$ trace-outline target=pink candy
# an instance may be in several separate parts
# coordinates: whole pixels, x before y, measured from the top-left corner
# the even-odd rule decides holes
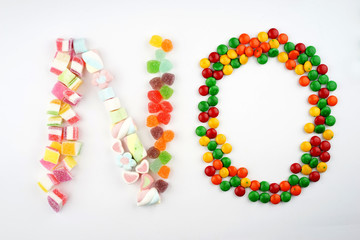
[[[53,172],[54,175],[59,182],[65,182],[73,179],[72,178],[72,177],[70,173],[65,167],[60,167],[62,168],[55,169]]]
[[[72,39],[68,39],[58,38],[56,41],[56,43],[57,51],[62,52],[67,52],[72,51],[73,47],[73,41]]]
[[[65,98],[64,95],[65,90],[69,89],[64,84],[59,81],[57,81],[54,86],[51,92],[55,97],[62,101]]]
[[[66,203],[67,199],[66,195],[62,194],[58,189],[55,189],[48,193],[48,202],[49,204],[55,212],[59,212],[61,209]]]
[[[64,128],[64,139],[67,140],[72,140],[76,141],[78,140],[78,136],[79,132],[78,127],[74,126],[68,126]]]
[[[82,98],[83,97],[79,94],[75,92],[70,89],[65,89],[67,90],[64,90],[63,94],[64,98],[64,102],[68,103],[72,105],[77,105],[77,104]]]
[[[48,139],[51,141],[61,142],[62,140],[63,134],[62,127],[49,127],[48,130]]]
[[[85,64],[81,58],[77,56],[76,56],[72,58],[71,64],[70,71],[77,75],[78,76],[82,76],[83,69]]]

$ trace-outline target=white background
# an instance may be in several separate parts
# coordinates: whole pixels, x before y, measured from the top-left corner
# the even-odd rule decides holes
[[[360,131],[357,124],[359,120],[360,58],[360,3],[356,1],[211,1],[101,1],[8,1],[0,0],[1,135],[0,206],[0,239],[261,239],[356,239],[360,231],[359,180],[356,176],[360,167],[359,140]],[[202,173],[205,166],[201,159],[204,149],[198,145],[194,130],[197,125],[197,104],[201,99],[196,90],[204,82],[198,62],[219,45],[245,32],[253,36],[272,27],[288,34],[290,41],[314,45],[322,59],[329,67],[329,77],[338,82],[338,105],[332,109],[337,122],[333,129],[335,133],[328,170],[320,179],[288,203],[279,205],[252,203],[246,197],[238,198],[231,192],[223,193]],[[171,99],[175,109],[170,127],[176,131],[176,139],[169,146],[169,151],[175,156],[169,165],[172,170],[169,180],[170,185],[159,206],[137,208],[135,202],[138,186],[124,185],[110,149],[109,120],[94,88],[87,79],[79,91],[84,94],[84,99],[76,109],[82,119],[80,124],[81,136],[84,146],[72,181],[60,186],[69,196],[68,203],[58,215],[47,205],[46,196],[35,184],[41,169],[38,163],[46,143],[46,109],[56,77],[48,71],[55,52],[55,38],[60,37],[85,37],[89,47],[98,49],[106,66],[116,77],[113,86],[127,110],[136,120],[141,138],[148,148],[153,141],[144,123],[147,115],[146,93],[150,88],[147,82],[152,76],[146,72],[145,62],[153,57],[154,49],[147,43],[152,34],[159,34],[174,41],[174,49],[167,57],[174,63],[176,76],[175,93]],[[254,179],[280,182],[288,177],[290,163],[301,161],[299,143],[310,138],[302,130],[304,124],[313,120],[308,113],[307,97],[311,91],[298,85],[298,76],[273,58],[262,67],[252,58],[248,64],[219,82],[220,132],[225,133],[234,150],[231,155],[234,165],[248,167],[250,179]]]

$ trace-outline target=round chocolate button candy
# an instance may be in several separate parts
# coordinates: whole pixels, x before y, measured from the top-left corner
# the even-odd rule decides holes
[[[223,164],[224,167],[228,168],[231,164],[231,159],[227,157],[223,157],[221,160]]]
[[[219,92],[219,87],[215,85],[215,86],[210,87],[209,90],[209,94],[213,96],[218,94]]]
[[[214,118],[218,116],[219,114],[219,110],[215,107],[211,107],[210,109],[209,107],[208,113],[210,117]]]
[[[205,79],[206,78],[212,77],[213,73],[211,69],[209,68],[205,68],[204,70],[203,68],[202,75]]]
[[[240,186],[236,187],[234,191],[236,196],[240,196],[238,197],[244,196],[246,191],[244,187]]]
[[[313,57],[314,56],[316,52],[316,48],[312,46],[308,46],[305,51],[306,55],[310,56],[308,57]]]
[[[325,107],[321,109],[320,115],[326,117],[327,117],[331,114],[331,110],[330,107]]]
[[[206,170],[204,171],[207,176],[209,176],[209,177],[214,175],[216,171],[216,169],[212,166],[208,166],[204,169]]]
[[[265,192],[269,190],[270,186],[270,185],[267,181],[263,181],[261,182],[260,183],[260,191],[261,191]]]
[[[336,122],[336,120],[334,116],[330,115],[327,117],[326,116],[325,123],[325,124],[329,126],[333,126]]]
[[[323,162],[328,162],[330,159],[330,154],[327,152],[322,152],[319,157],[319,159]]]
[[[311,168],[315,168],[318,164],[318,159],[316,158],[312,158],[312,159],[309,164],[309,165]]]
[[[300,178],[299,182],[299,186],[303,188],[307,187],[308,185],[309,187],[310,182],[309,178],[305,177],[301,177],[303,178]]]
[[[272,193],[276,193],[279,192],[280,188],[279,184],[275,183],[273,183],[271,184],[270,185],[269,191]]]
[[[325,117],[321,116],[317,116],[314,120],[315,125],[321,125],[325,123]]]
[[[291,194],[288,192],[284,192],[280,194],[281,198],[281,201],[285,202],[289,202],[291,199]]]
[[[221,159],[223,156],[223,151],[222,153],[221,149],[216,149],[213,151],[213,155],[214,159]]]
[[[318,81],[314,81],[310,83],[310,89],[315,92],[319,91],[321,89],[321,85]]]
[[[301,170],[301,165],[298,163],[293,163],[290,167],[290,171],[295,174],[300,172]]]
[[[318,81],[322,84],[327,84],[329,80],[329,77],[326,75],[323,75],[319,76],[319,77]]]
[[[330,142],[326,141],[322,141],[320,145],[320,148],[322,151],[326,151],[330,150],[331,146]]]
[[[211,53],[210,53],[208,58],[211,63],[215,63],[219,61],[220,60],[220,56],[217,52],[213,52]]]
[[[207,112],[203,112],[199,114],[198,118],[200,122],[204,123],[208,121],[209,120],[209,116]]]
[[[223,55],[227,53],[228,49],[228,47],[226,45],[222,44],[217,47],[217,52],[219,55]]]
[[[325,130],[325,126],[323,125],[317,125],[314,130],[316,133],[323,133]]]
[[[205,101],[201,101],[200,103],[199,101],[198,108],[201,112],[204,112],[208,111],[209,108],[209,104]]]
[[[311,57],[310,61],[313,66],[317,66],[320,65],[321,61],[321,58],[317,55],[315,55]]]
[[[333,91],[337,89],[337,83],[334,81],[329,81],[327,84],[327,88],[329,91]]]
[[[312,147],[310,151],[310,155],[313,156],[317,157],[318,156],[321,154],[321,151],[319,147],[315,146],[316,147]]]
[[[304,153],[301,157],[301,161],[305,164],[311,163],[310,162],[312,158],[312,156],[308,153]]]
[[[270,195],[267,193],[261,193],[259,197],[260,201],[263,203],[268,203],[270,200]]]
[[[259,193],[257,191],[253,191],[249,193],[248,197],[250,201],[255,202],[259,200]]]
[[[214,77],[211,77],[207,78],[205,82],[206,86],[211,87],[216,85],[216,79]]]
[[[315,70],[311,70],[308,74],[308,78],[313,81],[314,79],[315,81],[318,77],[318,72]]]
[[[198,91],[200,95],[205,96],[209,93],[209,87],[205,85],[203,85],[199,87]]]
[[[211,139],[215,138],[217,135],[217,131],[213,128],[209,128],[206,132],[206,136],[210,138]]]
[[[313,136],[312,138],[311,136],[310,143],[312,146],[319,146],[321,144],[321,140],[320,137],[316,136]]]
[[[289,176],[288,180],[289,184],[293,186],[297,184],[298,184],[299,178],[297,175],[293,174]]]
[[[307,60],[308,62],[308,56],[305,54],[303,53],[299,55],[297,59],[299,64],[304,64]]]
[[[241,179],[237,176],[235,176],[230,179],[230,183],[232,187],[238,187],[240,185],[241,181]]]
[[[203,126],[198,126],[196,129],[196,134],[201,137],[202,135],[203,137],[206,133],[206,128]]]
[[[238,38],[234,37],[230,39],[228,43],[231,48],[236,48],[240,43]]]
[[[220,189],[223,191],[228,191],[231,187],[230,183],[228,182],[230,181],[222,181],[220,184]]]
[[[319,181],[320,177],[320,173],[316,171],[314,171],[310,173],[309,177],[310,181],[315,182]]]
[[[214,141],[210,141],[207,146],[208,150],[210,151],[214,151],[217,147],[217,143]]]
[[[320,98],[317,104],[318,108],[322,109],[327,106],[327,100],[323,98],[321,100]]]

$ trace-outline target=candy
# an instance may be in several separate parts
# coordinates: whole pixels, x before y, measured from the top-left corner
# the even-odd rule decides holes
[[[137,128],[132,118],[130,117],[129,117],[124,120],[118,123],[112,127],[111,132],[112,137],[120,140],[121,139],[128,135],[132,134],[136,132]]]
[[[162,112],[158,114],[157,117],[157,118],[159,122],[164,124],[166,125],[170,122],[171,116],[169,113],[165,112]]]
[[[69,86],[69,87],[71,90],[76,91],[82,83],[83,81],[78,77],[76,77],[71,83]]]
[[[64,98],[64,94],[63,96],[64,91],[68,89],[64,84],[59,81],[57,81],[54,86],[51,92],[54,96],[60,100],[63,100]],[[57,104],[59,103],[54,103]],[[55,107],[54,105],[53,107]]]
[[[173,108],[170,102],[166,101],[162,101],[160,104],[161,110],[165,112],[169,112],[168,113],[172,112]]]
[[[157,48],[161,47],[162,41],[162,37],[157,35],[153,35],[150,40],[149,42],[151,46],[157,47]]]
[[[172,63],[168,60],[166,59],[162,59],[164,60],[161,60],[159,68],[159,70],[161,73],[165,73],[170,71],[173,67]]]
[[[165,165],[169,162],[172,158],[171,154],[166,151],[162,151],[159,156],[160,157],[158,157],[162,164]]]
[[[162,164],[160,160],[159,159],[155,159],[154,161],[150,163],[150,170],[155,173],[157,173],[160,169],[162,166]]]
[[[149,81],[149,83],[154,90],[161,90],[159,89],[163,86],[164,82],[161,79],[160,77],[155,77]]]
[[[60,167],[62,168],[55,169],[53,172],[54,175],[59,182],[64,182],[72,180],[72,177],[70,173],[65,167]]]
[[[162,94],[157,90],[151,90],[153,91],[149,91],[148,94],[148,99],[153,102],[156,103],[160,103],[160,102],[162,99]]]
[[[59,113],[60,116],[66,121],[70,124],[73,124],[79,121],[80,119],[80,118],[72,109],[69,104],[64,103],[61,107]]]
[[[165,179],[167,179],[169,175],[170,171],[170,168],[167,166],[163,166],[159,169],[158,174],[159,176]]]
[[[117,155],[116,161],[118,166],[124,168],[124,169],[129,171],[133,169],[132,168],[136,166],[137,163],[136,162],[132,157],[132,156],[129,152],[125,152],[125,153]]]
[[[71,58],[69,54],[61,52],[57,52],[53,61],[52,66],[50,70],[53,73],[57,75],[60,75],[67,67],[69,65],[70,59]]]
[[[163,129],[160,127],[159,126],[152,128],[150,131],[150,132],[154,139],[158,140],[161,136],[162,138],[163,133]]]
[[[148,157],[154,159],[158,157],[160,153],[160,152],[157,148],[153,147],[150,147],[147,152]]]
[[[170,52],[173,48],[173,46],[171,40],[167,39],[163,40],[163,41],[161,45],[161,48],[166,52]]]
[[[168,183],[163,180],[160,179],[156,181],[154,185],[154,186],[160,194],[161,193],[162,193],[166,191],[168,187]]]
[[[52,164],[57,164],[59,160],[60,154],[60,152],[56,149],[47,146],[45,149],[45,151],[43,159],[44,161],[54,163]]]
[[[164,141],[168,142],[172,141],[175,135],[173,131],[171,130],[166,130],[165,132],[164,130],[163,137]]]
[[[64,155],[71,156],[75,156],[79,155],[82,145],[82,143],[77,141],[64,141],[63,143],[62,141],[62,146],[61,153]]]
[[[154,60],[149,60],[147,63],[147,71],[150,73],[155,73],[159,72],[160,65],[160,61]]]
[[[159,139],[154,143],[154,147],[161,151],[164,151],[166,148],[166,142],[161,138]]]
[[[49,117],[47,122],[47,126],[54,126],[58,127],[61,126],[62,122],[62,118],[59,116],[53,116]]]
[[[53,174],[46,174],[39,179],[38,184],[41,189],[45,192],[46,192],[50,191],[53,187],[53,186],[58,184],[60,183]]]
[[[66,204],[67,198],[64,194],[63,194],[57,189],[55,189],[48,193],[48,202],[49,204],[55,212],[59,212],[64,205]]]
[[[95,86],[97,86],[102,89],[107,88],[109,84],[113,79],[113,76],[106,70],[102,70],[99,72],[94,73],[92,81],[92,84]]]
[[[53,115],[57,116],[59,113],[60,108],[61,104],[61,100],[57,99],[55,99],[50,102],[47,110],[47,114]]]
[[[123,138],[124,147],[131,153],[135,161],[139,162],[148,155],[140,140],[137,134],[135,133],[133,133]]]
[[[94,51],[90,50],[82,54],[82,57],[84,61],[86,64],[86,69],[87,69],[89,73],[94,73],[103,69],[103,64],[102,60],[98,54]]]
[[[115,97],[113,98],[111,98],[105,101],[104,100],[105,109],[110,112],[120,108],[121,106],[121,104],[119,98]]]
[[[68,87],[69,87],[73,80],[75,79],[76,75],[70,71],[70,70],[66,68],[58,77],[58,80]]]
[[[161,81],[166,84],[170,86],[174,83],[175,79],[175,75],[171,73],[164,73],[161,77]]]
[[[71,171],[77,164],[77,163],[73,157],[71,156],[67,156],[63,159],[64,165],[67,171]]]
[[[60,127],[48,127],[48,139],[51,141],[61,142],[62,141],[63,133],[63,129]]]
[[[124,153],[124,149],[120,140],[116,139],[114,139],[113,142],[112,146],[112,150],[117,153],[123,154]]]
[[[85,42],[85,40],[83,39],[74,39],[73,42],[73,48],[76,54],[87,52],[87,48]]]
[[[120,108],[110,112],[110,117],[112,124],[115,124],[120,122],[127,118],[128,116],[126,111],[124,107],[123,109],[122,107]]]
[[[102,101],[106,101],[107,100],[115,97],[115,93],[112,87],[108,87],[103,89],[98,92],[99,97]]]
[[[65,102],[72,105],[77,105],[77,104],[82,98],[80,94],[79,96],[79,94],[75,92],[70,89],[66,89],[63,93],[64,97],[64,102]]]
[[[140,190],[143,190],[151,188],[151,187],[154,182],[154,180],[152,176],[146,173],[141,176],[140,186]]]
[[[72,41],[72,39],[68,39],[58,38],[57,37],[56,42],[57,51],[64,52],[68,52],[72,50],[73,39]]]
[[[78,76],[82,76],[83,69],[85,64],[83,60],[81,60],[83,59],[77,56],[74,56],[71,61],[70,71],[77,75]]]
[[[57,164],[52,163],[44,160],[45,159],[41,159],[40,162],[40,163],[45,169],[49,171],[53,171],[57,165]]]
[[[152,189],[147,189],[139,192],[138,195],[137,202],[137,206],[153,205],[154,204],[160,203],[160,197],[158,192],[157,192],[156,188],[150,188]]]
[[[72,126],[68,126],[64,128],[64,139],[67,140],[76,140],[74,141],[78,140],[78,134],[79,132],[78,127]]]
[[[161,108],[160,104],[152,102],[149,102],[148,105],[148,112],[151,113],[156,113],[160,111],[161,109]]]
[[[155,51],[155,55],[156,59],[161,61],[161,60],[165,58],[166,54],[162,49],[159,49]]]
[[[153,115],[149,115],[147,118],[146,122],[146,126],[149,127],[154,127],[158,125],[159,123],[157,116]]]
[[[136,166],[135,171],[141,174],[143,174],[148,173],[149,169],[149,161],[145,159],[143,160]]]
[[[173,89],[165,85],[164,87],[163,85],[159,91],[162,97],[162,98],[167,99],[169,99],[172,95],[174,91]]]
[[[123,179],[125,183],[130,184],[134,183],[138,180],[139,176],[139,173],[136,172],[124,171],[122,175]]]

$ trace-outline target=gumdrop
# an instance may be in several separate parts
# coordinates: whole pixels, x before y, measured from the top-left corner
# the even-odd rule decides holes
[[[149,60],[147,63],[147,71],[150,73],[155,73],[159,72],[160,64],[160,62],[156,60]]]
[[[170,86],[174,83],[175,79],[175,75],[171,73],[164,73],[161,77],[162,82]]]
[[[161,110],[165,112],[170,112],[168,113],[172,112],[173,108],[170,102],[166,101],[164,101],[160,103]]]
[[[155,77],[149,81],[149,83],[154,90],[160,90],[160,89],[163,85],[164,84],[160,77]]]
[[[159,191],[157,192],[162,193],[166,191],[168,187],[168,183],[165,181],[161,179],[160,179],[156,181],[154,185],[154,187]]]
[[[162,136],[164,140],[164,141],[169,142],[173,140],[175,134],[174,133],[172,130],[168,130],[164,131]]]
[[[150,163],[150,170],[155,173],[157,173],[160,169],[162,165],[161,161],[159,159],[155,159],[154,161]]]
[[[162,37],[158,35],[153,35],[150,40],[149,42],[151,46],[158,47],[158,48],[161,47],[163,40],[162,42]]]
[[[173,46],[171,40],[167,39],[163,40],[161,44],[161,48],[166,52],[170,52],[173,48]]]
[[[166,143],[163,138],[158,139],[154,144],[154,147],[161,151],[162,151],[166,150]]]
[[[158,103],[162,100],[162,94],[157,90],[151,90],[153,91],[149,91],[148,94],[148,99],[153,102]]]
[[[169,167],[164,165],[164,166],[161,167],[158,172],[158,175],[163,178],[166,179],[168,178],[170,172],[170,168]]]
[[[164,85],[164,87],[163,85],[159,91],[162,97],[162,98],[167,99],[169,99],[172,95],[174,91],[173,89],[168,86]]]
[[[146,126],[150,127],[154,127],[158,125],[159,123],[158,118],[157,120],[157,116],[153,115],[149,115],[147,118],[146,122]]]
[[[149,158],[154,159],[155,159],[159,156],[160,152],[157,148],[153,147],[151,147],[147,150],[147,154]]]
[[[155,127],[150,130],[151,134],[153,137],[153,138],[157,140],[162,137],[164,131],[163,130],[161,127],[157,126],[158,127]]]
[[[165,124],[166,125],[170,122],[171,116],[169,113],[165,112],[160,112],[157,117],[157,120],[161,123]]]
[[[162,151],[159,156],[158,158],[164,166],[165,165],[172,159],[172,157],[170,153],[166,151]]]
[[[168,60],[167,59],[163,59],[163,61],[162,59],[160,63],[159,70],[160,72],[165,73],[171,70],[173,67],[172,63]]]
[[[152,102],[149,102],[148,105],[148,112],[151,113],[156,113],[160,111],[161,109],[161,108],[160,104]]]
[[[159,49],[155,51],[155,55],[156,59],[160,61],[165,58],[166,54],[162,49]]]

